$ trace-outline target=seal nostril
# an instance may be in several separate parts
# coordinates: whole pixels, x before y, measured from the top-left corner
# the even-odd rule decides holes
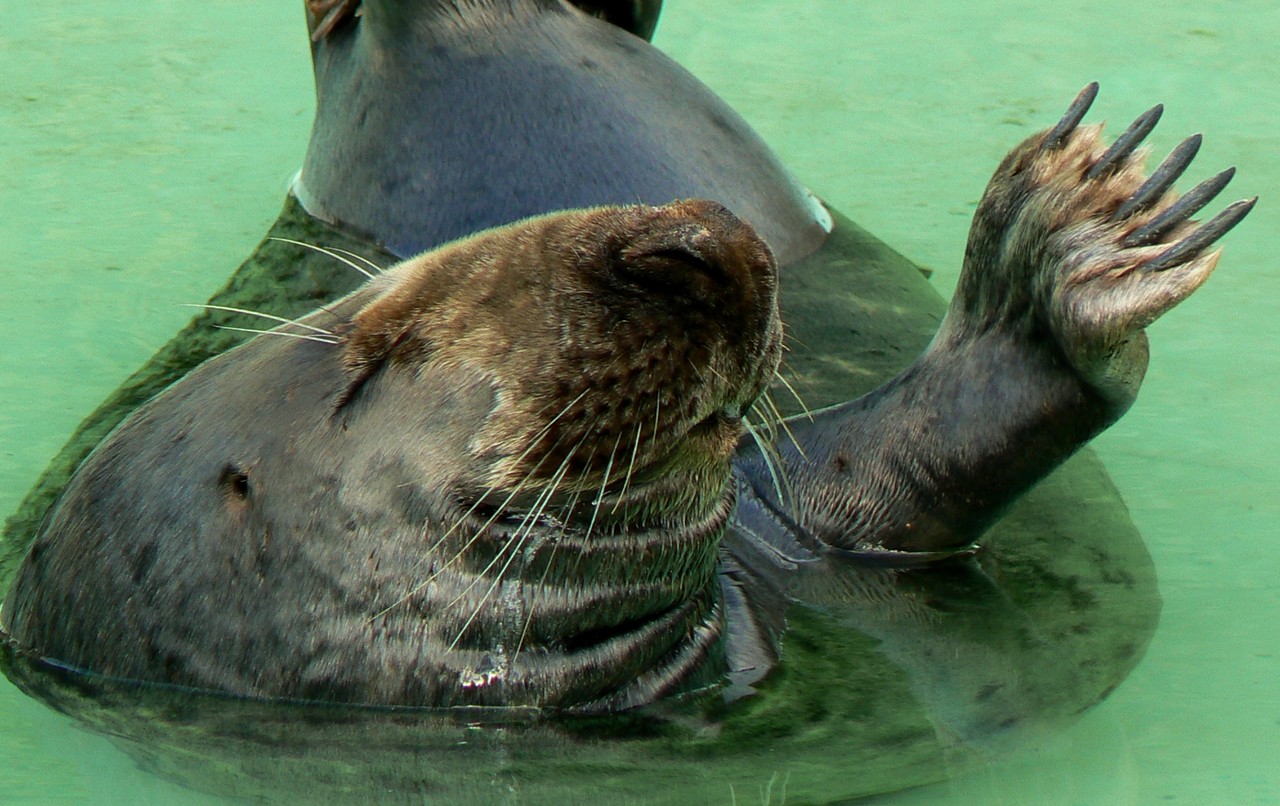
[[[249,478],[246,473],[235,465],[229,465],[224,468],[219,478],[219,485],[227,495],[239,500],[244,500],[248,498],[250,490]]]
[[[723,277],[724,273],[721,268],[710,263],[701,255],[690,250],[679,248],[671,248],[653,252],[651,257],[663,260],[680,267],[687,269],[701,272],[712,276]]]
[[[626,275],[642,285],[660,293],[682,295],[694,299],[707,299],[715,295],[718,290],[731,283],[732,279],[723,266],[709,260],[689,249],[677,246],[657,250],[632,256],[625,267]]]

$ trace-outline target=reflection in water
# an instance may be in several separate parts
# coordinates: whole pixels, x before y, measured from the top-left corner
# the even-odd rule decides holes
[[[278,799],[420,801],[423,797],[531,802],[727,801],[731,790],[752,800],[771,780],[776,797],[784,785],[789,798],[831,800],[926,783],[1065,725],[1116,687],[1140,658],[1154,629],[1159,607],[1152,566],[1137,532],[1111,528],[1048,544],[1037,531],[999,526],[976,557],[928,569],[879,567],[811,554],[799,546],[759,541],[739,526],[724,546],[725,594],[778,649],[778,658],[755,658],[755,668],[738,668],[726,688],[616,717],[566,720],[527,709],[378,709],[239,700],[202,692],[110,680],[32,661],[5,645],[4,670],[23,691],[108,737],[146,769],[195,789],[232,797]],[[1081,491],[1096,483],[1094,465],[1073,461],[1059,472],[1060,481]],[[1035,490],[1020,507],[1022,524],[1053,515],[1053,497]],[[733,602],[736,582],[753,590],[750,602]]]

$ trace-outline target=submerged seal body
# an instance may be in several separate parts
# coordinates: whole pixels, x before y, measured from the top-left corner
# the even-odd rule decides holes
[[[341,300],[206,364],[131,416],[81,467],[25,560],[3,609],[3,628],[23,653],[113,677],[178,684],[251,696],[381,705],[498,705],[614,713],[683,692],[750,687],[776,660],[779,603],[798,596],[825,597],[803,564],[918,563],[962,555],[1007,506],[1129,407],[1146,366],[1144,327],[1204,283],[1219,258],[1209,247],[1248,213],[1253,201],[1236,203],[1202,226],[1188,220],[1231,178],[1227,171],[1180,198],[1170,189],[1199,146],[1192,137],[1147,178],[1135,149],[1159,116],[1157,108],[1107,148],[1096,126],[1078,126],[1097,88],[1090,86],[1056,127],[1024,141],[998,168],[976,212],[959,289],[935,340],[916,362],[876,391],[739,444],[750,410],[771,384],[781,353],[778,270],[766,240],[717,202],[698,201],[557,213],[484,233],[402,263]]]

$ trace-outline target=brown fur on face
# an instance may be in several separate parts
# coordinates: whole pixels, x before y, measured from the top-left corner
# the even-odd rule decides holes
[[[631,504],[651,513],[690,507],[688,514],[702,513],[722,495],[731,455],[742,433],[741,414],[770,382],[781,354],[776,265],[768,248],[752,229],[717,203],[692,199],[660,207],[611,207],[549,215],[476,236],[406,262],[378,281],[386,288],[355,317],[345,339],[343,361],[359,383],[384,365],[410,365],[422,383],[445,382],[460,369],[487,379],[495,390],[495,406],[484,424],[478,423],[469,450],[487,469],[488,495],[504,495],[523,483],[525,492],[554,483],[560,494],[648,483],[643,494],[632,488]]]

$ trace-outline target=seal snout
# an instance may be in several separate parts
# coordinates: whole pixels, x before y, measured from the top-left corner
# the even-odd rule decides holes
[[[715,243],[709,231],[695,225],[658,233],[656,237],[629,246],[620,257],[619,270],[636,282],[651,288],[656,293],[679,293],[692,300],[709,299],[732,283],[733,279],[714,252]]]
[[[781,331],[777,299],[777,266],[771,250],[750,226],[714,200],[690,199],[655,208],[634,208],[635,222],[615,260],[620,307],[626,312],[634,305],[627,291],[641,290],[662,326],[649,332],[641,344],[650,348],[665,342],[686,366],[672,366],[666,382],[694,404],[681,432],[701,441],[713,454],[727,456],[742,431],[742,413],[759,396],[773,377],[781,351]]]
[[[620,272],[640,283],[647,284],[657,292],[684,292],[688,299],[710,302],[728,302],[735,294],[753,302],[769,302],[768,297],[776,294],[777,268],[772,253],[751,227],[718,203],[705,200],[687,200],[653,210],[654,228],[635,237],[620,253],[617,266]]]

